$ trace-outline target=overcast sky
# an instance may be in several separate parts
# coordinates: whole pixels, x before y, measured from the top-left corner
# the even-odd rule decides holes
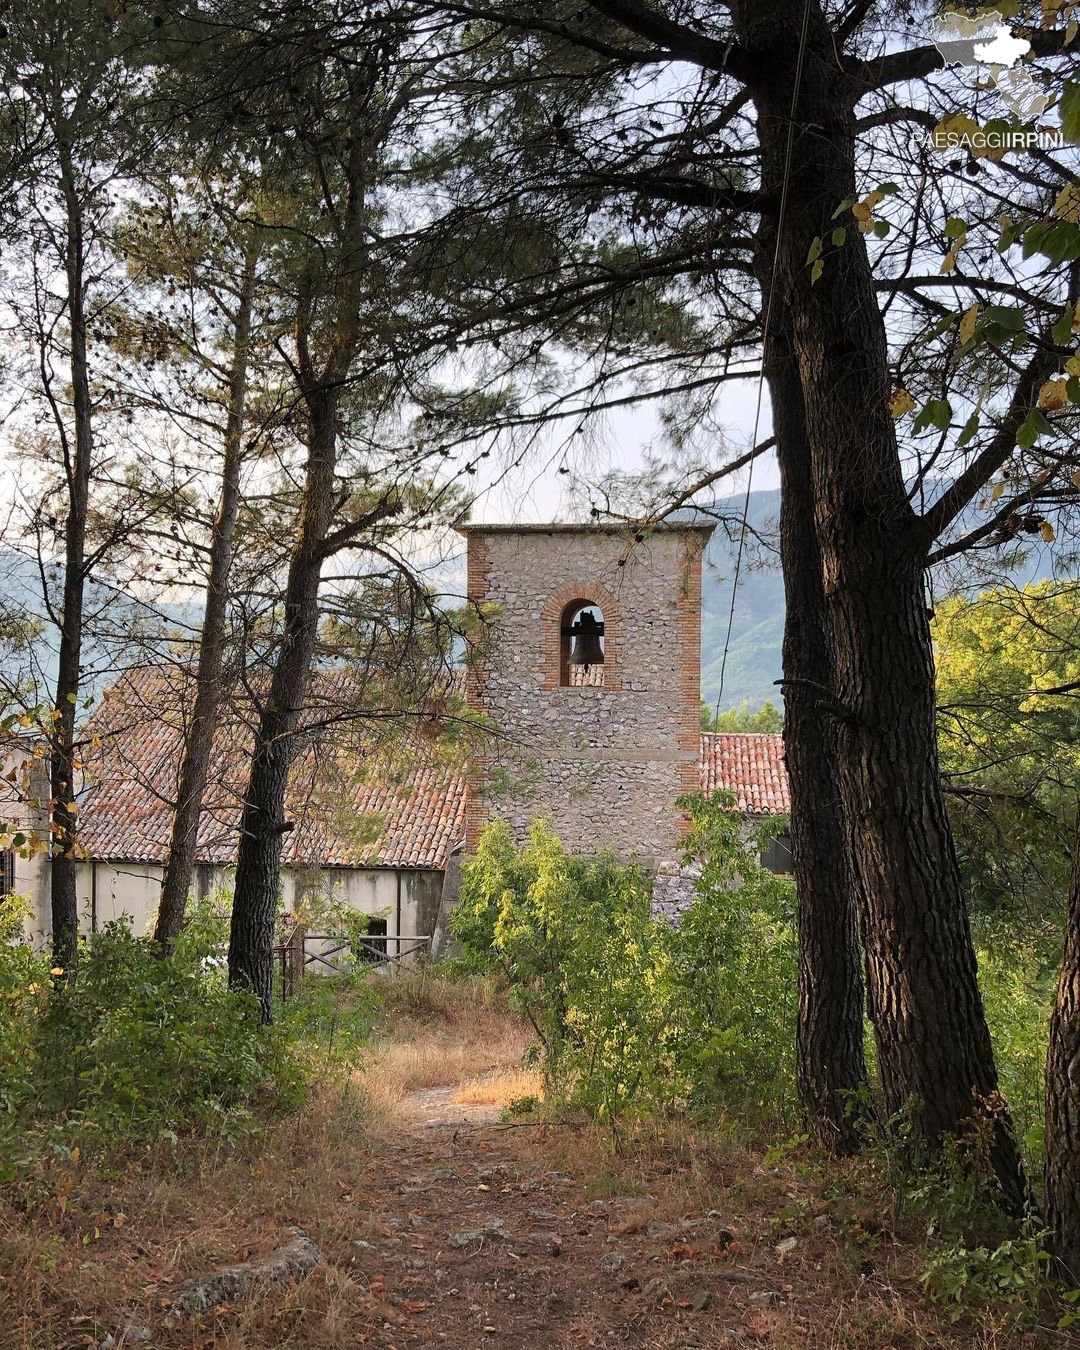
[[[481,486],[471,517],[476,521],[509,523],[585,519],[588,508],[586,483],[597,481],[613,468],[632,473],[644,468],[647,456],[667,458],[664,436],[653,402],[637,408],[619,408],[593,420],[583,441],[566,444],[569,430],[565,422],[550,428],[519,469],[491,459],[480,466],[485,486]],[[757,379],[720,385],[714,405],[720,432],[711,451],[707,440],[700,447],[706,467],[715,467],[751,445],[757,397]],[[779,475],[773,454],[764,455],[753,467],[753,489],[778,488]],[[763,394],[758,440],[772,435],[767,389]],[[746,488],[746,473],[717,486],[717,496],[729,496]],[[571,474],[559,472],[568,465]]]

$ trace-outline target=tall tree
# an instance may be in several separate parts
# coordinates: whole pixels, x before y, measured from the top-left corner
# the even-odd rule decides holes
[[[1080,1281],[1080,826],[1078,822],[1066,916],[1063,958],[1051,1024],[1046,1073],[1046,1150],[1045,1173],[1046,1211],[1055,1251],[1073,1283]]]
[[[421,289],[406,268],[407,240],[385,232],[388,181],[408,192],[418,148],[419,108],[432,98],[440,51],[416,24],[414,7],[404,3],[384,9],[286,6],[269,26],[259,7],[238,3],[215,14],[209,56],[221,99],[245,112],[234,132],[244,144],[264,143],[267,122],[275,128],[262,153],[267,190],[260,197],[258,219],[266,225],[268,271],[277,273],[270,311],[276,319],[281,373],[289,388],[290,429],[303,454],[285,494],[294,505],[277,623],[262,666],[247,677],[259,711],[240,830],[229,952],[230,982],[257,994],[265,1019],[271,1016],[272,946],[283,840],[291,825],[285,817],[286,791],[319,638],[324,565],[341,554],[397,567],[391,543],[394,532],[425,519],[441,495],[431,494],[422,467],[432,449],[407,438],[386,454],[382,434],[401,437],[405,392],[415,403],[424,399],[422,373],[443,354],[428,332]]]
[[[51,748],[51,892],[53,953],[57,964],[72,973],[76,963],[79,931],[75,874],[77,851],[77,787],[76,716],[80,696],[86,578],[93,560],[88,551],[92,480],[102,461],[95,445],[95,405],[89,349],[92,324],[106,296],[99,294],[108,265],[102,242],[123,155],[133,153],[136,122],[128,119],[135,85],[121,55],[120,33],[95,4],[76,3],[60,7],[44,3],[24,5],[8,24],[2,57],[9,112],[4,131],[6,156],[17,164],[16,187],[25,212],[22,234],[27,251],[30,301],[24,311],[36,344],[40,390],[52,421],[59,454],[63,504],[58,533],[63,551],[62,594],[58,606],[45,597],[59,632]]]
[[[917,1102],[916,1133],[929,1143],[968,1131],[973,1116],[990,1121],[994,1165],[1008,1204],[1024,1203],[1017,1151],[1000,1101],[936,758],[932,659],[925,592],[926,566],[966,549],[997,546],[1017,515],[1061,500],[1069,462],[1064,372],[1074,291],[1068,264],[1077,247],[1076,226],[1058,203],[1065,169],[1053,155],[994,157],[989,182],[985,156],[936,151],[927,134],[962,110],[982,111],[995,94],[962,75],[931,82],[946,62],[928,36],[935,9],[923,4],[841,6],[812,0],[717,4],[705,14],[676,5],[597,0],[588,8],[467,6],[492,20],[493,41],[504,43],[507,28],[529,31],[517,71],[544,87],[551,126],[546,160],[534,140],[504,167],[518,213],[532,197],[576,202],[593,217],[615,211],[647,263],[663,259],[725,323],[706,359],[725,362],[713,385],[728,379],[747,274],[758,279],[764,314],[788,315],[810,458],[810,502],[820,561],[798,554],[823,591],[830,656],[815,713],[830,729],[854,891],[860,903],[885,1105],[890,1114]],[[1054,62],[1066,48],[1066,28],[1038,13],[1022,28],[1036,59]],[[564,312],[590,254],[571,248],[573,263],[544,280]],[[1039,273],[1018,276],[1007,256],[1018,241],[1049,260]],[[999,473],[1004,493],[983,519],[971,519],[976,500]],[[1020,199],[1004,234],[998,222],[1003,191]],[[607,77],[619,70],[632,92],[614,99]],[[583,115],[581,90],[591,78],[598,97]],[[741,350],[761,336],[761,322],[743,328]],[[962,266],[967,249],[980,252],[978,274]],[[884,162],[896,181],[865,180]],[[926,39],[912,48],[909,32],[923,22]],[[906,80],[918,83],[908,99],[893,92]]]
[[[154,936],[163,949],[169,948],[181,929],[196,856],[197,839],[214,733],[222,701],[222,681],[226,647],[226,619],[234,540],[239,512],[252,307],[258,249],[257,236],[253,230],[245,251],[244,267],[234,305],[232,356],[228,375],[226,423],[224,427],[221,492],[211,534],[204,615],[200,631],[196,680],[196,694],[178,777],[177,799]]]
[[[307,688],[319,621],[319,590],[323,561],[339,547],[397,510],[392,497],[361,511],[341,540],[330,539],[340,489],[336,477],[341,395],[358,351],[367,259],[369,204],[374,165],[388,127],[378,127],[375,99],[385,73],[378,55],[369,51],[346,76],[343,109],[348,129],[339,124],[332,152],[340,157],[331,167],[320,144],[314,168],[335,173],[337,191],[326,205],[335,226],[326,258],[306,257],[298,273],[294,335],[298,389],[302,397],[307,455],[297,537],[289,562],[284,599],[284,628],[258,725],[255,748],[245,793],[228,954],[230,982],[257,994],[265,1020],[271,1017],[272,937],[277,902],[282,840],[289,823],[284,819],[285,795],[294,739]],[[320,354],[312,345],[322,336],[326,346]]]
[[[864,994],[857,924],[856,881],[847,851],[839,844],[845,837],[845,807],[838,787],[834,743],[838,713],[833,700],[831,621],[823,589],[820,550],[811,512],[812,463],[790,325],[782,320],[769,330],[765,365],[771,396],[781,478],[780,544],[786,607],[783,653],[786,763],[792,794],[791,831],[793,872],[796,885],[799,941],[799,992],[796,1069],[800,1100],[815,1135],[835,1152],[854,1152],[860,1144],[860,1123],[867,1110],[868,1085],[863,1046]]]
[[[259,226],[251,221],[251,200],[242,163],[219,167],[216,181],[188,178],[176,180],[166,165],[157,184],[148,185],[156,205],[144,204],[122,240],[129,267],[137,267],[149,303],[148,313],[131,316],[121,328],[128,357],[150,369],[165,363],[172,378],[161,388],[156,380],[140,384],[140,402],[150,412],[188,426],[201,443],[219,441],[220,486],[212,519],[198,531],[207,540],[196,552],[205,570],[203,614],[198,628],[193,700],[177,775],[176,803],[155,928],[155,939],[166,952],[182,927],[193,870],[214,734],[227,691],[224,686],[235,544],[242,503],[242,474],[266,418],[248,427],[247,408],[254,343],[265,341],[261,333],[252,339],[261,241]],[[181,288],[187,300],[178,318],[161,304],[162,283]],[[187,535],[174,524],[169,542],[178,554]]]

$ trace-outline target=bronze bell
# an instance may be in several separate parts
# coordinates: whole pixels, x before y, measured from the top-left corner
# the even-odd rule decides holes
[[[587,668],[604,663],[604,654],[600,639],[604,631],[604,624],[598,621],[591,610],[584,609],[570,629],[574,639],[569,659],[570,664]]]

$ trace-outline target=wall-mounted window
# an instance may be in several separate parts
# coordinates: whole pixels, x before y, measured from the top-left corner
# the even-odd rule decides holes
[[[387,959],[387,919],[378,917],[371,917],[368,921],[367,932],[364,938],[356,944],[354,954],[361,962],[377,964]]]
[[[761,856],[761,863],[767,869],[778,874],[790,874],[792,870],[792,857],[790,839],[786,836],[781,836],[770,841],[768,846]]]
[[[602,687],[604,683],[605,659],[604,637],[605,629],[603,612],[596,603],[578,598],[566,606],[562,613],[560,627],[560,682],[562,686],[585,687]]]

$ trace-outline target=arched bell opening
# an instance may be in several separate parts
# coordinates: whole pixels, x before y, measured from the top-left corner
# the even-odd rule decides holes
[[[590,600],[576,599],[564,608],[560,624],[560,682],[562,686],[585,687],[602,687],[604,683],[605,659],[604,617],[600,606]]]

